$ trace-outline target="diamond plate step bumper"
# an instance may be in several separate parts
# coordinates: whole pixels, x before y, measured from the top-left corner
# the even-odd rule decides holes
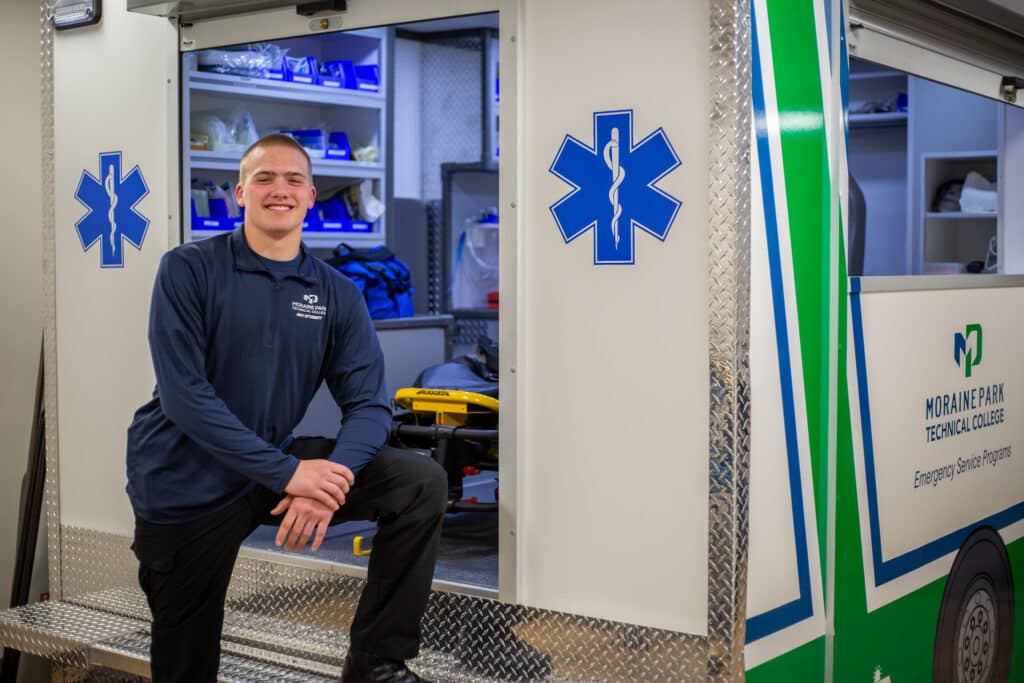
[[[63,665],[82,669],[101,668],[145,677],[149,676],[150,616],[143,595],[135,589],[114,589],[63,601],[42,602],[0,612],[0,645],[39,656]],[[229,609],[225,615],[219,680],[225,683],[328,683],[339,680],[344,655],[347,650],[347,634],[325,628]],[[412,665],[424,674],[448,681],[457,664],[451,657],[429,652],[420,656]]]

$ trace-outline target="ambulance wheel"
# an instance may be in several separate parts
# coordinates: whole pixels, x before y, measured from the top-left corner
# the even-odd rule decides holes
[[[1011,569],[1006,549],[998,533],[990,527],[981,527],[972,532],[960,548],[948,577],[939,612],[933,661],[933,683],[997,683],[1007,680],[1013,647],[1014,591]]]

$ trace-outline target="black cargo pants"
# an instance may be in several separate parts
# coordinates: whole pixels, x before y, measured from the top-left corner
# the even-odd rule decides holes
[[[429,457],[385,446],[358,474],[345,502],[331,523],[370,519],[378,522],[365,586],[350,629],[351,648],[388,658],[408,659],[417,655],[420,639],[420,620],[428,600],[447,495],[445,471]],[[240,545],[261,523],[277,524],[281,518],[268,515],[281,496],[260,486],[226,508],[183,525],[156,525],[137,519],[133,549],[140,562],[139,581],[153,614],[151,656],[153,683],[214,683],[218,669],[226,592]],[[299,440],[289,449],[300,458],[326,457],[334,443],[326,439]]]

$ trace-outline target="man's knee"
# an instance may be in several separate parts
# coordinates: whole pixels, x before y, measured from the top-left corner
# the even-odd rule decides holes
[[[425,497],[429,502],[430,508],[438,515],[443,515],[447,507],[448,499],[448,478],[444,468],[431,458],[424,458],[428,461],[427,472],[425,478]]]
[[[418,492],[414,504],[417,510],[428,516],[438,516],[443,514],[447,506],[448,481],[445,471],[436,461],[429,457],[415,452],[386,446],[380,453],[391,460],[400,471],[403,483],[413,484]]]

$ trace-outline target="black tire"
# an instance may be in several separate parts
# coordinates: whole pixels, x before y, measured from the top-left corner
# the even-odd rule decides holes
[[[997,532],[989,527],[980,527],[973,531],[960,548],[948,577],[940,608],[936,632],[933,665],[933,683],[1001,683],[1007,680],[1013,648],[1014,593],[1012,573],[1006,548]]]

